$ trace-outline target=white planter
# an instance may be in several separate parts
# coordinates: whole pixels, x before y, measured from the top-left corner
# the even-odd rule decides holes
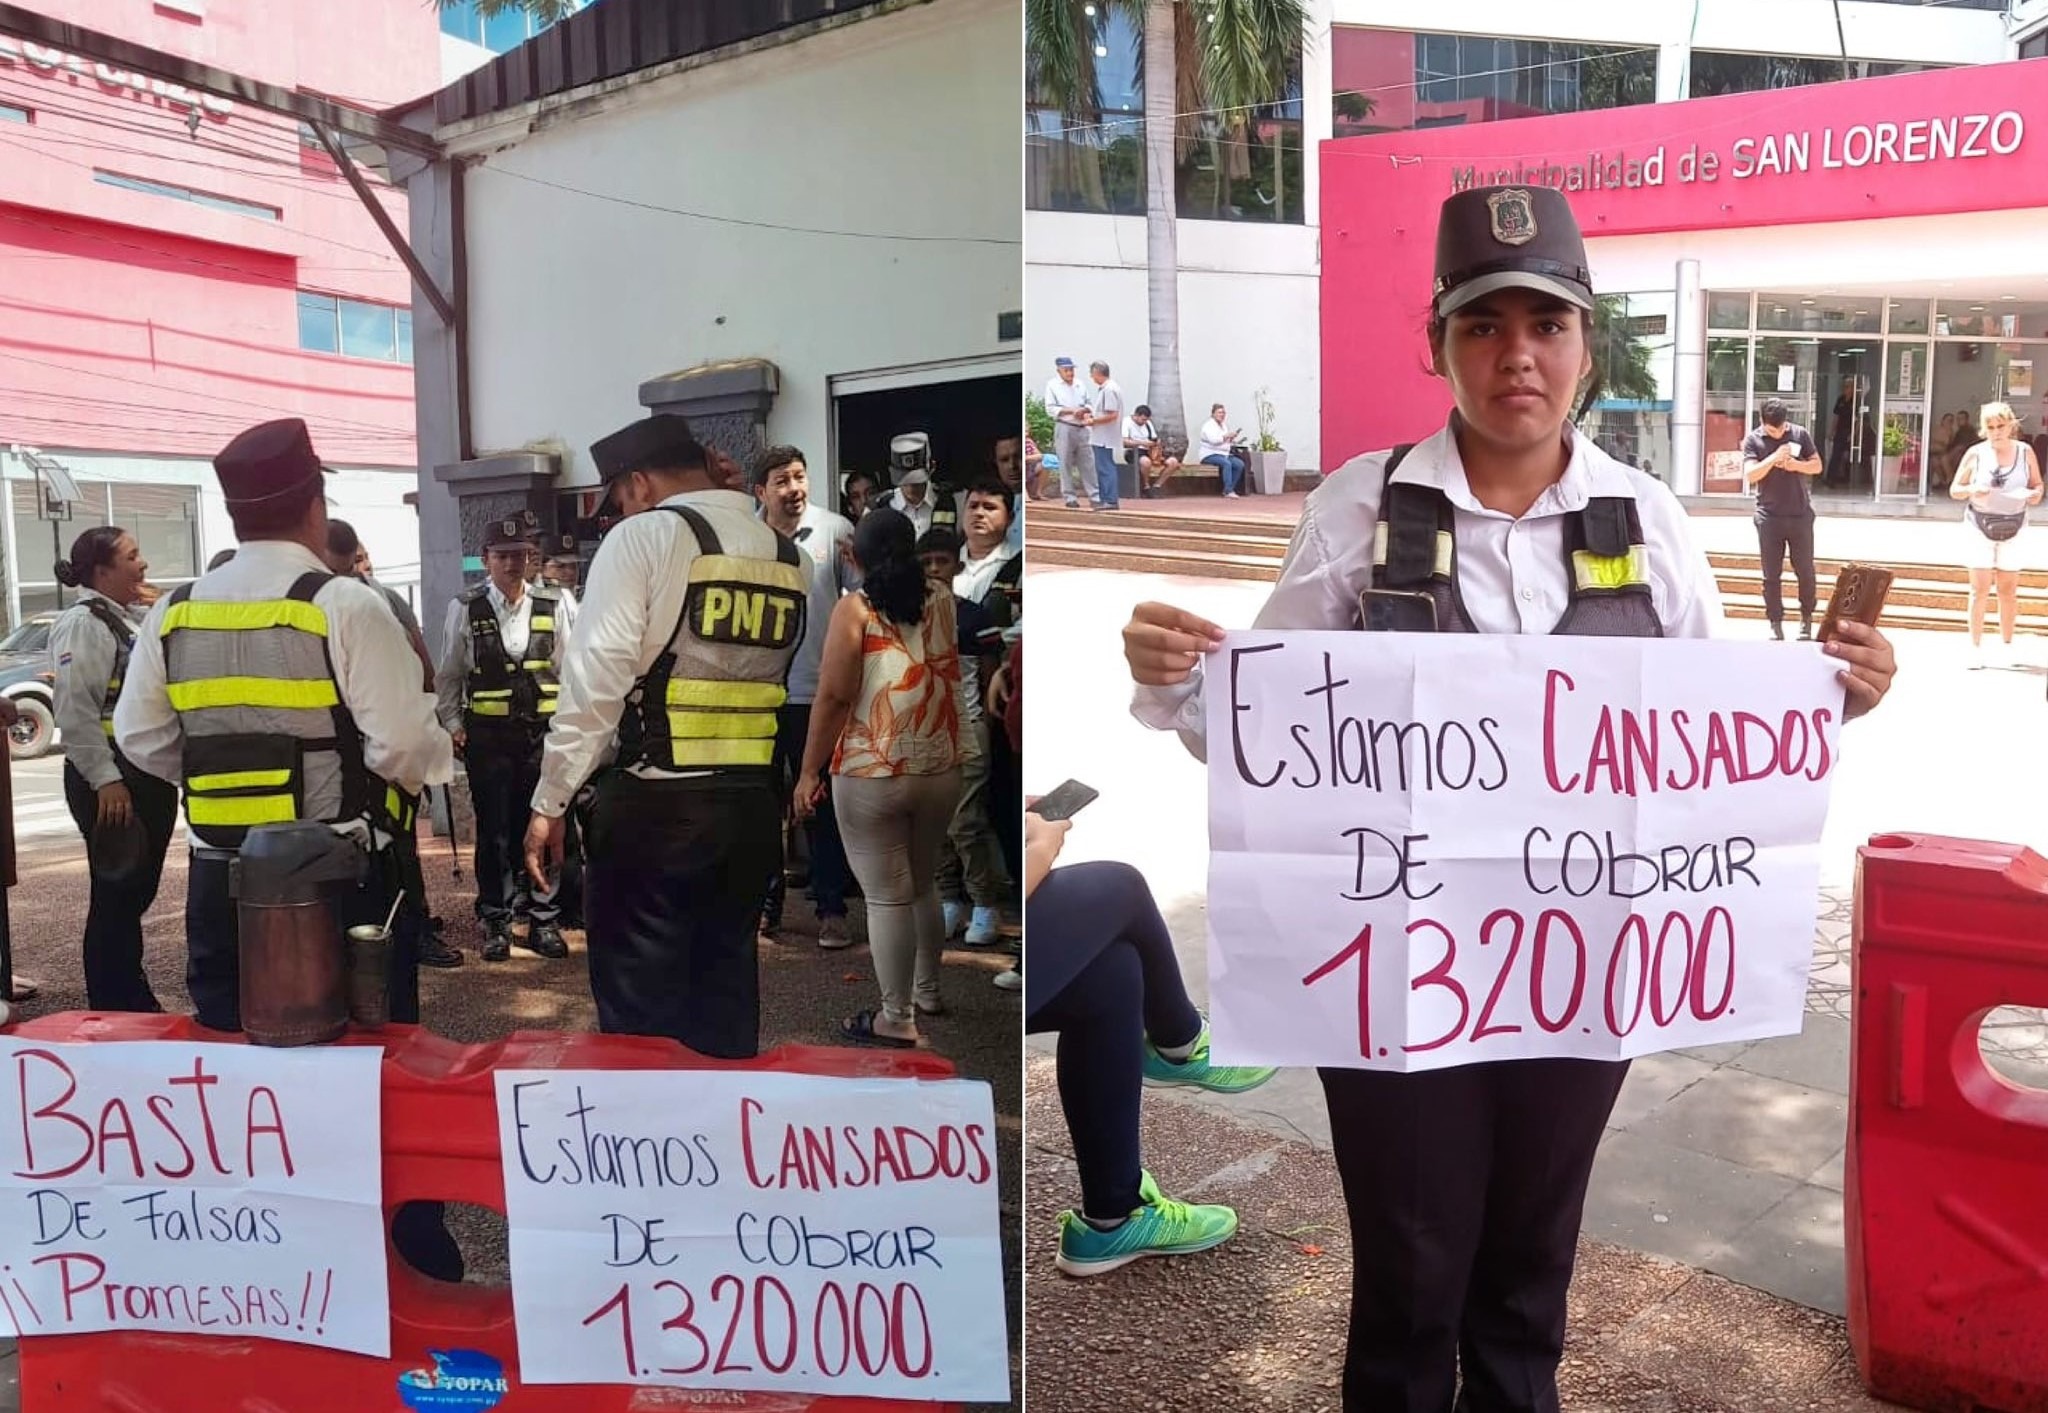
[[[1283,489],[1287,467],[1285,451],[1267,452],[1253,451],[1248,454],[1251,464],[1249,470],[1252,486],[1258,493],[1270,495],[1279,494]]]

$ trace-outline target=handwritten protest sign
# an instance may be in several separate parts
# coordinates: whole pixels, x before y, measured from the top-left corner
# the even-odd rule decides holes
[[[991,1097],[983,1083],[834,1079],[750,1072],[499,1072],[497,1086],[521,1375],[526,1383],[631,1383],[965,1401],[1009,1398]]]
[[[1837,755],[1844,694],[1820,651],[1778,644],[1518,636],[1256,632],[1231,634],[1207,666],[1212,1021],[1217,1055],[1228,1062],[1415,1070],[1526,1056],[1624,1057],[1677,1047],[1798,1032],[1812,947],[1820,838]]]
[[[275,1339],[383,1356],[389,1353],[389,1305],[381,1208],[379,1050],[343,1048],[296,1052],[189,1043],[44,1044],[0,1037],[0,1326],[26,1337],[122,1328]]]

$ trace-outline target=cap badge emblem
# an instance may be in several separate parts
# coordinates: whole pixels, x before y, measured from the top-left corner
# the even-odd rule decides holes
[[[1526,189],[1509,189],[1490,194],[1487,199],[1490,215],[1492,236],[1499,243],[1511,246],[1521,246],[1534,239],[1539,233],[1531,193]]]

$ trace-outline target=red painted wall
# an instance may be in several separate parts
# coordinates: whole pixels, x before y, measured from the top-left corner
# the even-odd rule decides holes
[[[412,369],[404,365],[300,351],[295,293],[302,288],[409,308],[409,277],[332,164],[301,150],[295,123],[234,103],[196,103],[198,97],[0,35],[0,103],[31,111],[31,122],[0,121],[0,441],[135,454],[212,455],[240,428],[273,416],[305,416],[325,457],[348,465],[413,465]],[[368,106],[389,107],[439,86],[437,10],[421,0],[351,0],[344,5],[208,0],[198,22],[142,0],[116,6],[84,0],[45,0],[38,11],[289,88],[301,87]],[[99,184],[95,169],[193,189],[278,210],[277,222]],[[403,194],[376,187],[401,230],[406,222]]]
[[[1587,238],[2048,207],[2048,60],[2031,60],[1683,102],[1354,138],[1322,143],[1322,445],[1325,470],[1356,455],[1426,435],[1440,425],[1451,404],[1443,384],[1427,373],[1426,323],[1433,270],[1436,212],[1462,170],[1473,167],[1475,183],[1567,184],[1559,168],[1601,166],[1601,188],[1566,191]],[[1878,126],[2003,114],[1997,141],[2010,147],[2015,118],[2023,133],[2015,150],[1999,155],[1989,126],[1975,134],[1984,156],[1834,166],[1880,138]],[[1808,171],[1764,171],[1764,140],[1806,134]],[[1609,187],[1610,164],[1645,161],[1662,151],[1662,186]],[[1680,180],[1680,164],[1715,157],[1716,177]],[[1904,131],[1893,134],[1892,155],[1924,155],[1920,141],[1907,149]],[[1972,125],[1957,124],[1959,151]]]

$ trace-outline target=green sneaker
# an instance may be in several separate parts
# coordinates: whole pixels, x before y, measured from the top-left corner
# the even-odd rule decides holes
[[[1193,1086],[1220,1093],[1240,1093],[1262,1086],[1278,1072],[1273,1067],[1229,1067],[1212,1065],[1210,1061],[1210,1031],[1205,1019],[1192,1053],[1183,1061],[1177,1062],[1163,1057],[1148,1039],[1143,1061],[1143,1082],[1152,1086]]]
[[[1081,1277],[1099,1275],[1147,1256],[1188,1254],[1210,1249],[1228,1240],[1238,1228],[1238,1216],[1232,1208],[1219,1205],[1193,1205],[1164,1198],[1149,1172],[1141,1175],[1141,1204],[1121,1226],[1106,1232],[1092,1227],[1071,1209],[1060,1214],[1061,1233],[1056,1265],[1067,1275]]]

